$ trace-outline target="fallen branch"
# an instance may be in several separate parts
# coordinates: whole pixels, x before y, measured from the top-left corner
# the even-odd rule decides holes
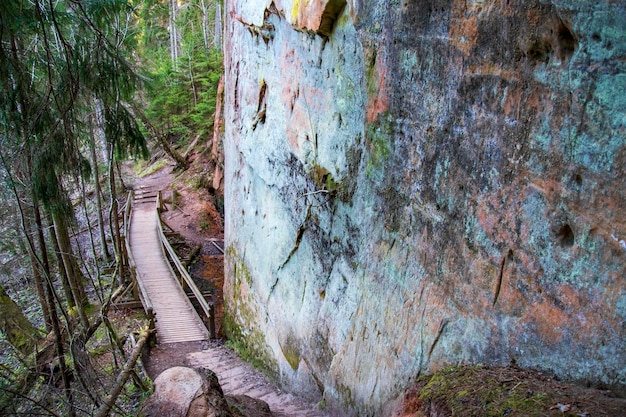
[[[197,144],[202,135],[198,134],[188,147],[182,156],[186,159],[188,158],[190,153],[194,148]]]
[[[130,357],[126,363],[122,371],[117,377],[115,386],[111,393],[107,396],[95,415],[95,417],[106,417],[115,403],[123,388],[127,380],[131,374],[142,351],[144,346],[149,340],[152,331],[147,327],[140,331],[140,338]]]

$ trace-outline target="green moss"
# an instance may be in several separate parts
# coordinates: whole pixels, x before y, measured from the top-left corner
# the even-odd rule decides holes
[[[226,345],[235,350],[241,359],[250,364],[255,368],[268,375],[273,376],[276,368],[275,363],[264,350],[260,346],[264,345],[264,340],[259,332],[254,332],[244,331],[240,325],[229,315],[225,315],[223,322],[224,332],[227,337]]]
[[[342,399],[347,409],[352,409],[355,407],[356,403],[353,397],[352,391],[351,388],[345,385],[341,384],[340,383],[337,387],[337,391]]]
[[[212,177],[209,176],[202,173],[196,175],[192,175],[188,177],[184,180],[184,184],[189,187],[195,190],[210,190],[213,188],[212,183]]]
[[[352,21],[349,13],[345,13],[340,14],[336,22],[336,28],[340,28],[344,27]],[[346,2],[344,0],[344,7]]]
[[[241,259],[232,245],[226,250],[226,255],[231,261],[234,266],[233,271],[234,269],[235,287],[235,293],[239,293],[239,286],[242,281],[248,282],[248,285],[252,285],[252,276],[249,271],[242,259]]]
[[[249,293],[241,291],[241,285],[252,286],[252,277],[246,265],[238,255],[234,247],[230,246],[226,251],[228,260],[233,266],[234,275],[233,290],[233,298],[226,306],[223,322],[224,333],[228,340],[227,344],[237,352],[243,360],[270,376],[275,376],[277,365],[267,345],[264,333],[257,328],[258,311],[251,307],[254,303]],[[241,293],[247,293],[249,296],[242,296]]]
[[[366,173],[368,177],[372,177],[376,175],[376,171],[379,171],[384,166],[384,162],[389,158],[391,151],[391,145],[394,133],[392,123],[389,119],[388,115],[381,115],[378,121],[369,125],[366,138],[368,147],[370,152],[370,157],[366,169]]]
[[[299,366],[301,353],[299,344],[297,339],[293,336],[289,335],[284,342],[279,342],[281,350],[287,361],[293,370],[296,371]]]
[[[148,164],[148,162],[143,160],[137,160],[133,168],[135,175],[141,178],[152,174],[159,171],[167,165],[167,159],[161,159],[152,164]]]
[[[368,96],[372,97],[378,95],[379,89],[379,84],[378,75],[376,69],[376,60],[377,54],[375,49],[369,49],[366,58],[365,76],[366,84],[366,89]]]
[[[340,185],[335,181],[331,173],[325,168],[319,165],[315,164],[313,167],[313,171],[312,173],[314,182],[318,188],[330,191],[337,191]]]
[[[546,394],[533,391],[523,379],[512,378],[504,371],[496,369],[492,370],[478,366],[467,366],[446,368],[434,374],[420,378],[425,384],[418,397],[424,403],[436,403],[449,410],[450,415],[477,416],[523,416],[528,417],[545,415],[545,411],[550,407],[550,400]]]
[[[202,231],[206,231],[210,229],[213,220],[211,214],[207,212],[205,212],[200,216],[199,221],[199,226]]]

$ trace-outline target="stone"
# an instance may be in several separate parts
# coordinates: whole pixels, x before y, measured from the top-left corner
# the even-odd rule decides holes
[[[228,395],[226,398],[232,413],[233,417],[272,417],[272,414],[268,404],[261,400],[244,395]]]
[[[323,14],[330,1],[299,0],[255,1],[232,0],[226,4],[225,87],[225,285],[226,333],[268,364],[284,388],[356,415],[375,415],[419,375],[456,363],[521,366],[553,372],[557,377],[626,391],[626,359],[626,223],[622,212],[626,204],[626,8],[624,2],[514,0],[503,2],[476,0],[373,1],[351,0],[332,17],[332,30],[320,30]],[[562,358],[577,358],[565,365]]]
[[[154,392],[141,409],[141,415],[145,417],[158,416],[179,417],[233,417],[270,416],[268,405],[262,401],[243,396],[228,399],[224,396],[216,375],[211,370],[198,370],[180,366],[170,368],[162,372],[154,381]],[[229,404],[233,405],[232,412]]]

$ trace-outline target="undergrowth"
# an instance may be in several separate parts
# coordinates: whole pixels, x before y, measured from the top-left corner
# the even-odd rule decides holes
[[[619,400],[601,397],[598,393],[585,392],[571,384],[566,384],[537,371],[508,367],[456,366],[443,369],[433,374],[420,377],[416,384],[416,393],[419,406],[429,416],[440,415],[444,416],[487,417],[505,416],[510,417],[535,417],[552,416],[567,417],[614,416],[616,410],[621,407]]]

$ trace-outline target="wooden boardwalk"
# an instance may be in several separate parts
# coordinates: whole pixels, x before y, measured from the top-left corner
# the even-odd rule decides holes
[[[329,415],[312,404],[280,390],[263,375],[241,359],[231,350],[218,341],[210,341],[209,333],[181,287],[165,256],[159,236],[156,192],[144,187],[135,190],[128,234],[130,250],[135,264],[137,277],[145,288],[155,313],[158,346],[151,348],[151,356],[167,355],[171,360],[161,362],[157,360],[153,363],[149,357],[147,363],[153,379],[170,366],[186,366],[209,369],[216,373],[224,393],[228,395],[244,395],[266,401],[275,417],[325,417]],[[222,254],[224,251],[216,245]]]
[[[156,208],[156,197],[149,193],[136,191],[130,222],[130,247],[136,265],[137,279],[142,282],[152,303],[156,319],[157,342],[161,344],[209,340],[209,333],[182,288],[169,263],[165,257],[158,231],[158,216]]]

